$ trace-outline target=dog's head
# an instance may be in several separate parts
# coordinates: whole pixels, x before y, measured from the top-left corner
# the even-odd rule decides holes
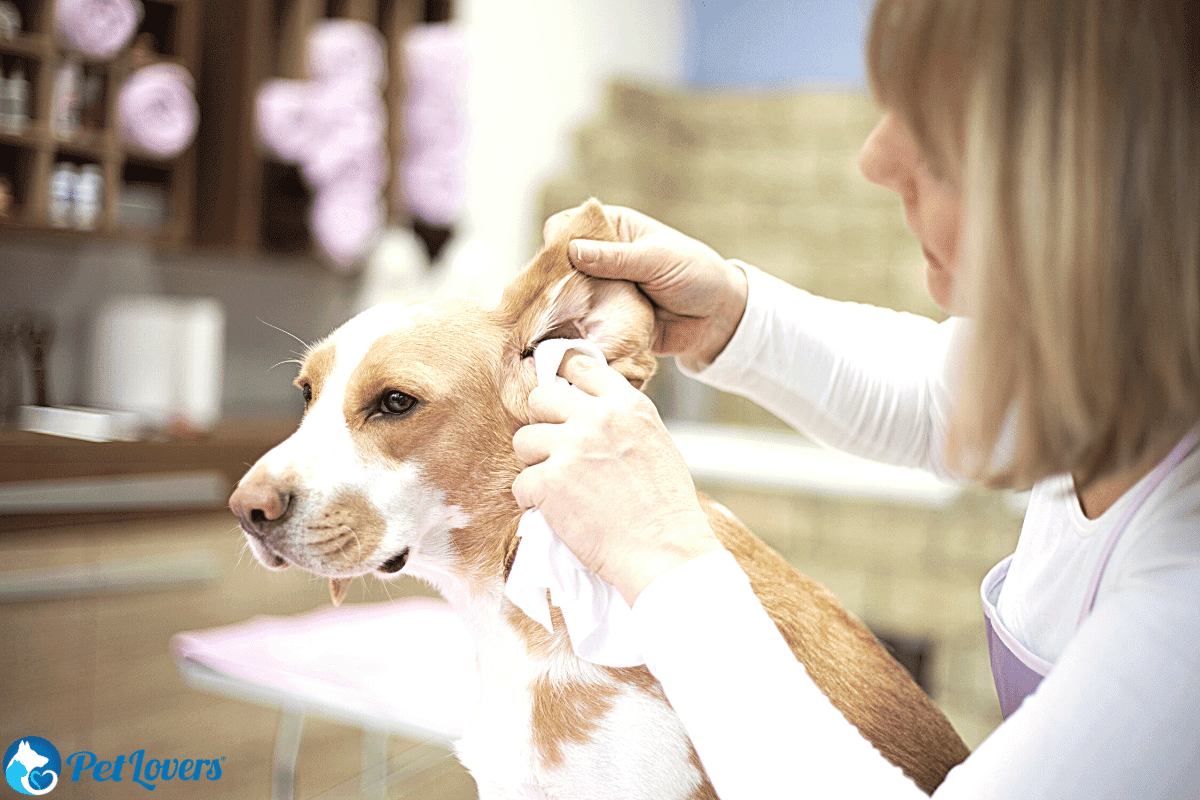
[[[447,582],[473,590],[502,576],[519,512],[509,489],[520,467],[512,451],[512,433],[528,421],[527,395],[536,384],[531,351],[541,340],[562,337],[590,339],[602,350],[612,366],[638,387],[654,372],[655,362],[649,350],[654,316],[648,301],[631,283],[593,279],[573,269],[566,255],[570,238],[615,240],[617,232],[594,201],[577,213],[561,238],[548,244],[508,286],[494,310],[461,298],[415,305],[389,304],[375,307],[350,320],[306,354],[296,383],[307,402],[303,420],[294,435],[262,457],[243,477],[230,500],[256,558],[272,570],[294,565],[331,579],[333,600],[340,603],[350,578],[370,572],[387,575],[407,570],[448,590]]]

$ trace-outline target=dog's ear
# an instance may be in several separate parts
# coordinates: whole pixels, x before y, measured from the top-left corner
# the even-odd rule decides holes
[[[610,365],[640,389],[655,371],[656,362],[650,351],[654,320],[653,309],[648,299],[630,282],[592,278],[576,270],[569,262],[567,250],[570,239],[581,238],[617,242],[617,232],[597,201],[592,199],[572,216],[566,229],[556,240],[549,242],[530,264],[509,283],[502,297],[498,310],[511,332],[511,355],[526,359],[539,342],[553,338],[584,338],[596,344],[606,357]]]

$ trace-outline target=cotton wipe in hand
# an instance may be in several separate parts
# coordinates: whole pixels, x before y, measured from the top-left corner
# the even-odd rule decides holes
[[[582,659],[602,666],[629,667],[644,664],[641,649],[635,639],[630,607],[616,589],[586,568],[554,532],[537,508],[526,510],[519,523],[518,532],[520,542],[505,588],[505,595],[526,614],[549,631],[553,630],[550,613],[550,602],[561,610],[574,652]],[[591,342],[584,340],[551,339],[538,344],[533,356],[539,385],[571,384],[556,374],[567,351],[576,350],[605,362],[604,354]]]

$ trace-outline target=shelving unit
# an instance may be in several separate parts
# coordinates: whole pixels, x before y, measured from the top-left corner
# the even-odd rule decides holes
[[[53,34],[55,0],[18,0],[24,30],[12,39],[0,38],[0,60],[7,78],[20,62],[30,86],[27,121],[21,131],[0,131],[0,173],[12,182],[14,202],[8,217],[0,217],[0,232],[60,231],[52,226],[49,211],[51,174],[59,162],[99,165],[103,179],[102,207],[97,226],[82,236],[147,238],[176,247],[192,239],[195,186],[195,146],[174,159],[166,160],[133,151],[122,142],[115,123],[119,87],[134,70],[127,50],[110,62],[81,61],[85,75],[98,77],[99,91],[94,107],[84,110],[82,122],[74,136],[58,139],[50,126],[55,75],[69,55]],[[143,0],[145,11],[138,33],[150,33],[157,43],[158,60],[179,64],[196,77],[200,61],[200,0]],[[149,192],[166,206],[162,224],[150,229],[136,224],[122,210],[122,199],[145,197]]]
[[[384,95],[389,117],[388,147],[393,159],[403,148],[400,107],[404,94],[401,41],[409,28],[420,22],[450,19],[450,3],[445,0],[208,0],[204,25],[205,54],[201,96],[200,175],[196,229],[197,244],[223,247],[246,253],[310,254],[314,248],[307,222],[312,196],[296,165],[282,163],[259,147],[253,106],[259,86],[269,78],[306,79],[304,60],[306,35],[312,23],[324,18],[349,18],[373,24],[384,36],[388,49],[389,77]],[[390,220],[407,223],[407,213],[399,203],[394,168],[386,192]]]

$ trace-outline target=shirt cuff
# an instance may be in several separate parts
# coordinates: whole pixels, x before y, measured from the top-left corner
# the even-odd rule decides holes
[[[775,656],[794,663],[794,657],[754,593],[747,576],[729,551],[722,549],[692,559],[661,574],[640,592],[633,605],[633,615],[639,638],[644,642],[655,642],[669,658],[689,648],[697,634],[681,617],[685,616],[690,620],[703,620],[700,628],[735,630],[754,639],[763,647],[775,649]],[[657,675],[662,659],[656,657],[655,647],[643,647],[643,655],[651,672]]]
[[[728,260],[743,270],[747,279],[747,303],[741,319],[730,340],[714,361],[708,364],[681,357],[676,357],[676,364],[684,374],[713,385],[734,381],[749,361],[760,348],[765,327],[763,321],[765,314],[763,298],[769,295],[769,290],[762,284],[775,279],[755,267],[735,259]]]

